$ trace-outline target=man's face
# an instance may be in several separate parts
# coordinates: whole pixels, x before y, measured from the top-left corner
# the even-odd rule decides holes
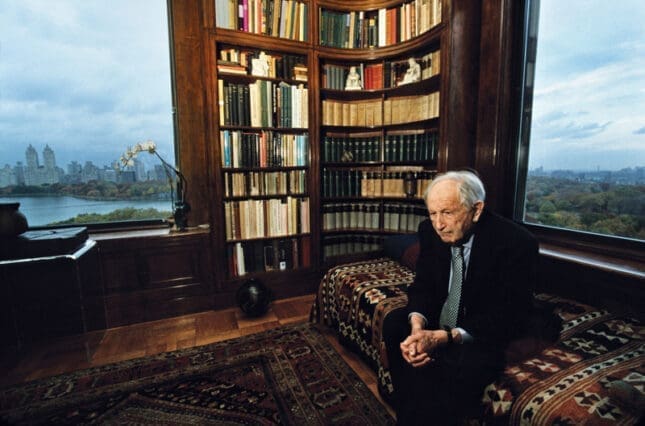
[[[455,244],[463,240],[480,216],[484,206],[484,202],[478,202],[470,209],[466,208],[460,201],[458,188],[459,182],[448,180],[436,184],[429,193],[426,201],[430,219],[435,230],[442,241],[448,244]]]

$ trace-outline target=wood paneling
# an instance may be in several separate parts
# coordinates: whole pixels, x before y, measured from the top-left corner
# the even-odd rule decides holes
[[[211,200],[210,193],[212,187],[211,170],[207,155],[209,135],[207,121],[207,109],[205,105],[205,75],[209,70],[205,58],[205,37],[202,25],[203,14],[200,1],[169,1],[170,22],[172,33],[172,62],[174,81],[174,90],[173,94],[175,106],[178,166],[187,179],[189,191],[187,199],[193,210],[188,214],[189,225],[210,223]]]
[[[521,2],[509,0],[503,0],[495,2],[483,2],[481,17],[481,37],[479,61],[480,66],[477,117],[476,154],[474,166],[490,189],[487,203],[492,209],[507,215],[511,215],[515,187],[517,144],[517,120],[516,111],[519,91],[521,87],[518,70],[521,50],[520,41],[516,35],[516,28],[521,20]]]
[[[465,167],[473,167],[475,155],[476,117],[476,109],[478,94],[480,29],[481,21],[480,2],[468,0],[455,0],[444,3],[443,18],[450,20],[449,40],[444,44],[441,61],[441,73],[447,73],[450,77],[444,80],[449,86],[444,85],[441,90],[442,96],[447,100],[442,100],[441,127],[442,151],[439,155],[442,171]]]
[[[171,234],[166,230],[153,235],[127,237],[123,235],[98,236],[102,279],[105,290],[105,302],[108,327],[112,327],[207,310],[213,306],[214,291],[211,264],[210,233],[197,231]]]

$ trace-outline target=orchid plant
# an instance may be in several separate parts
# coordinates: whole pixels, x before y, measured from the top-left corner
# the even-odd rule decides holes
[[[174,213],[175,226],[180,229],[184,229],[186,225],[186,219],[185,215],[191,208],[185,200],[187,196],[187,181],[181,172],[162,157],[157,150],[155,142],[151,140],[137,143],[132,147],[128,147],[123,155],[119,158],[120,167],[134,166],[134,160],[140,152],[146,152],[155,155],[161,162],[171,188],[171,201]],[[177,199],[175,202],[174,192],[172,189],[175,182]]]

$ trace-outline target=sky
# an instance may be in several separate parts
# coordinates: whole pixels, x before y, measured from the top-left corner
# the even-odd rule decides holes
[[[603,1],[597,0],[540,0],[540,11],[529,163],[530,169],[542,166],[546,169],[591,169],[616,170],[626,167],[645,166],[645,24],[645,2],[638,0]]]
[[[0,167],[20,161],[25,162],[25,150],[30,143],[39,154],[42,165],[42,149],[48,144],[55,152],[57,165],[65,169],[70,161],[91,161],[98,166],[108,165],[121,156],[127,147],[148,139],[155,141],[161,154],[170,162],[174,162],[170,65],[166,0],[2,0],[0,4]]]
[[[117,159],[128,146],[147,139],[155,140],[164,158],[172,160],[172,114],[166,0],[2,0],[0,4],[0,167],[25,160],[25,149],[31,143],[41,156],[46,143],[55,151],[58,166],[65,168],[70,161],[91,161],[100,166]],[[645,2],[638,0],[603,1],[597,0],[541,0],[540,22],[529,162],[529,168],[562,169],[599,169],[610,170],[645,165]]]

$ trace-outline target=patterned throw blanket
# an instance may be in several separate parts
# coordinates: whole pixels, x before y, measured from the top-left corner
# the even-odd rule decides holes
[[[489,385],[483,395],[481,420],[489,424],[533,425],[624,424],[636,424],[642,417],[645,406],[645,328],[637,320],[623,317],[583,304],[551,295],[539,294],[537,298],[541,304],[550,306],[563,320],[563,328],[558,341],[516,362],[509,363],[499,380]],[[392,391],[390,376],[382,360],[383,349],[381,335],[383,320],[388,313],[407,304],[406,288],[414,279],[414,272],[388,257],[337,266],[329,270],[322,280],[312,311],[312,321],[319,322],[337,331],[340,342],[357,353],[377,372],[380,392],[386,400]]]

